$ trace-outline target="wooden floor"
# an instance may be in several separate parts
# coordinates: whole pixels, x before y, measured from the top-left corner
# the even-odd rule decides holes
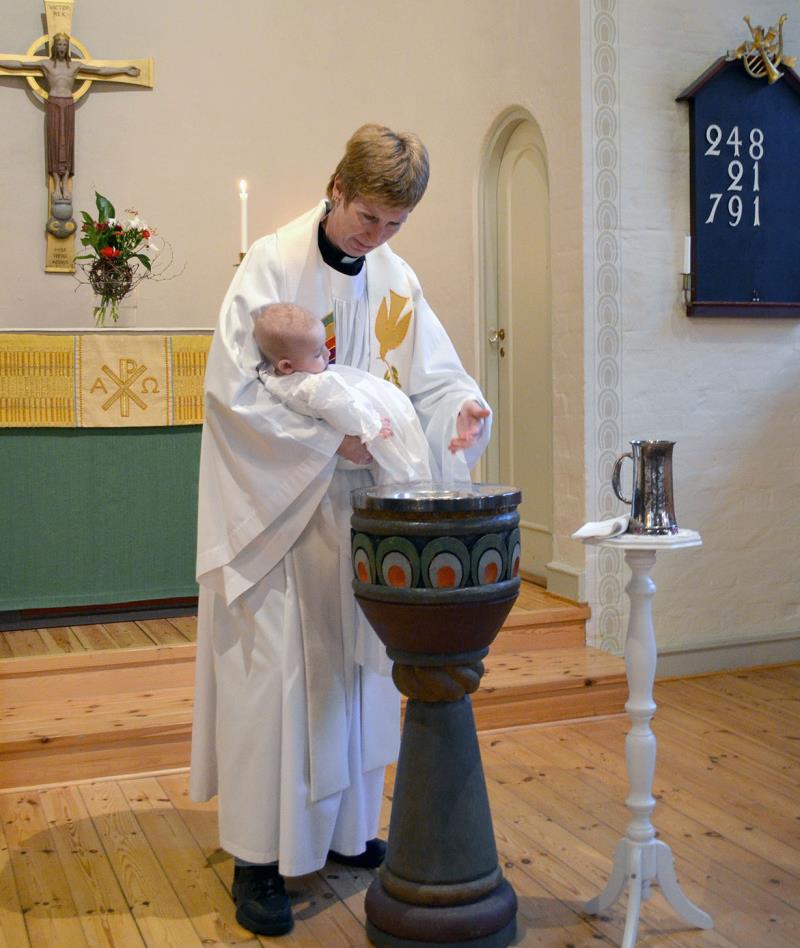
[[[160,619],[102,623],[86,625],[31,629],[17,629],[0,633],[0,658],[21,658],[116,649],[145,648],[160,646],[184,645],[196,642],[196,617],[191,616]]]
[[[237,926],[228,893],[232,861],[218,848],[215,804],[193,805],[186,797],[186,773],[0,794],[0,946],[146,946],[150,948],[268,944],[328,948],[365,945],[363,897],[372,875],[329,865],[318,874],[290,881],[297,923],[293,934],[277,940],[256,939]],[[800,666],[656,684],[658,755],[654,823],[675,854],[678,881],[689,898],[715,918],[715,931],[688,930],[656,890],[643,909],[638,946],[737,946],[741,948],[796,948],[800,943]],[[519,945],[568,947],[620,944],[625,901],[598,919],[581,915],[581,903],[601,891],[611,869],[611,854],[628,821],[623,743],[628,719],[618,718],[521,728],[480,735],[501,865],[519,897]],[[387,780],[384,823],[388,816],[392,775]]]

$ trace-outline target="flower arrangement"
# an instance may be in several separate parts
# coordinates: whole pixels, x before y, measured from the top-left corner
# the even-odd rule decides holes
[[[119,317],[118,304],[139,281],[152,275],[153,260],[161,248],[153,242],[155,231],[149,228],[134,208],[126,210],[127,220],[118,220],[114,207],[108,199],[96,192],[97,220],[84,210],[81,242],[88,252],[76,256],[75,260],[92,260],[86,268],[88,281],[101,301],[94,309],[95,324],[102,327],[108,314],[115,322]]]

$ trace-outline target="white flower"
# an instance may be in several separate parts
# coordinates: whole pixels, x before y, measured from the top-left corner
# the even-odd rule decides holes
[[[145,230],[148,229],[146,222],[141,219],[137,214],[129,219],[124,226],[126,230],[133,229]]]
[[[113,228],[117,226],[117,219],[113,217],[107,219],[106,223],[107,223],[109,227]]]

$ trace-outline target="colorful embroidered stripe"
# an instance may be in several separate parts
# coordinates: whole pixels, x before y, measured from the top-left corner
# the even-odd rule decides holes
[[[322,320],[326,335],[326,346],[330,355],[329,363],[334,364],[336,360],[336,351],[335,328],[333,312],[322,318]]]

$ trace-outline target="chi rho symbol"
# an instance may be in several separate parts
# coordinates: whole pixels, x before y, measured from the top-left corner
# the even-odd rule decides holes
[[[153,375],[142,379],[147,369],[146,364],[137,364],[136,360],[129,358],[120,358],[118,374],[107,365],[102,365],[101,370],[115,388],[101,406],[102,410],[109,411],[114,404],[119,402],[121,417],[126,418],[130,417],[131,401],[144,411],[149,407],[141,396],[159,392],[158,381]],[[109,389],[102,377],[98,375],[90,389],[90,394],[98,390],[108,395]],[[142,378],[139,392],[134,391],[133,385]]]

